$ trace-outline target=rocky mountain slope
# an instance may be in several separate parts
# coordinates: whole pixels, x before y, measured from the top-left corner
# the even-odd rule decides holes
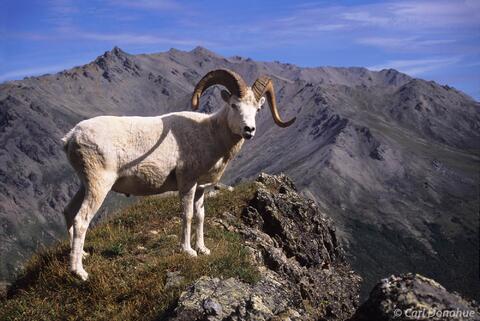
[[[364,294],[380,278],[392,273],[417,272],[436,279],[450,289],[478,298],[480,286],[478,278],[478,195],[480,116],[480,104],[453,88],[409,77],[394,70],[370,71],[363,68],[303,68],[277,62],[258,62],[240,57],[224,58],[200,47],[188,52],[174,50],[152,55],[130,55],[115,47],[91,63],[56,74],[0,84],[0,272],[3,278],[11,277],[19,265],[41,244],[48,244],[65,235],[62,208],[75,191],[77,183],[61,149],[60,139],[77,121],[97,115],[157,115],[172,111],[189,109],[189,98],[195,84],[208,70],[225,66],[237,71],[250,83],[263,73],[274,79],[280,111],[287,118],[297,115],[297,122],[286,130],[275,127],[267,110],[259,113],[257,137],[247,143],[226,174],[224,181],[231,184],[256,176],[260,171],[275,173],[285,172],[295,181],[300,192],[314,199],[321,210],[330,213],[338,227],[339,237],[345,242],[347,258],[365,280]],[[201,110],[210,111],[221,103],[218,89],[212,89]],[[110,208],[126,200],[123,196],[109,197]]]

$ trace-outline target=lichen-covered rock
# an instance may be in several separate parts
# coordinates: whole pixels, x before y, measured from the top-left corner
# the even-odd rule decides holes
[[[478,305],[473,301],[468,301],[457,294],[448,292],[445,288],[435,281],[417,274],[408,274],[397,276],[392,275],[388,278],[382,280],[372,290],[368,300],[360,307],[351,321],[394,321],[421,320],[444,321],[452,320],[461,321],[471,321],[480,320],[480,311]]]
[[[361,278],[352,271],[344,259],[331,222],[318,208],[315,203],[300,196],[291,180],[284,175],[273,176],[261,173],[256,182],[256,189],[254,195],[242,212],[241,218],[226,212],[217,224],[230,231],[241,234],[260,272],[260,280],[254,284],[247,284],[235,279],[220,279],[202,278],[189,287],[181,296],[174,312],[174,320],[345,320],[353,314],[358,305],[358,294]]]
[[[205,277],[199,279],[182,294],[175,312],[175,316],[171,320],[185,321],[204,320],[214,321],[219,320],[273,320],[306,320],[306,311],[298,311],[293,308],[300,303],[295,301],[301,298],[293,292],[288,283],[272,273],[265,273],[260,281],[253,285],[245,283],[233,278],[224,279]]]
[[[250,202],[249,206],[244,210],[243,219],[249,225],[257,228],[269,235],[288,257],[294,257],[299,264],[306,267],[317,266],[328,266],[333,263],[339,261],[343,262],[342,251],[338,243],[335,233],[335,229],[330,219],[320,212],[313,201],[305,199],[297,193],[294,185],[286,175],[272,176],[261,173],[257,180],[264,186],[259,186],[255,196]]]
[[[170,271],[166,273],[167,278],[166,279],[165,285],[165,289],[174,288],[174,287],[178,287],[184,279],[184,278],[180,273],[180,271],[170,272]]]
[[[302,296],[303,303],[308,305],[308,313],[313,319],[334,320],[343,320],[351,316],[357,307],[359,285],[362,279],[350,269],[343,256],[343,251],[338,242],[332,222],[325,214],[320,211],[313,201],[306,199],[298,194],[292,181],[286,175],[278,175],[274,176],[261,173],[257,179],[258,187],[255,194],[243,212],[242,219],[244,223],[249,228],[244,228],[240,231],[245,237],[247,244],[256,249],[259,254],[259,264],[263,265],[274,271],[290,282],[292,287]]]

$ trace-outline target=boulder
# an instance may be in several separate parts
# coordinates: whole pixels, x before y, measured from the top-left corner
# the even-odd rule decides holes
[[[480,320],[480,311],[476,302],[467,300],[455,293],[450,293],[441,285],[433,280],[417,274],[408,273],[403,275],[397,276],[393,275],[380,281],[371,292],[369,298],[357,311],[350,321],[397,321],[418,320],[441,321],[473,321]]]

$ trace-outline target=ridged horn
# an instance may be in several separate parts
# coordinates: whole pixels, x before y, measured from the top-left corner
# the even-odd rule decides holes
[[[277,125],[284,128],[289,126],[295,122],[296,116],[290,120],[286,122],[282,121],[277,108],[276,101],[275,93],[272,80],[266,76],[260,76],[254,83],[251,87],[257,101],[263,96],[265,95],[269,104],[273,119]]]
[[[198,108],[201,96],[206,89],[214,85],[221,85],[225,87],[231,94],[235,95],[240,98],[244,97],[247,91],[247,87],[244,81],[241,76],[234,72],[230,70],[226,69],[218,69],[209,72],[198,82],[195,88],[191,99],[192,109],[195,110]]]

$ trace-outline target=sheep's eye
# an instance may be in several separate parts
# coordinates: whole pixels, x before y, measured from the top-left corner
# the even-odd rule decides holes
[[[238,105],[233,103],[232,105],[231,103],[231,107],[235,109],[238,109]]]

